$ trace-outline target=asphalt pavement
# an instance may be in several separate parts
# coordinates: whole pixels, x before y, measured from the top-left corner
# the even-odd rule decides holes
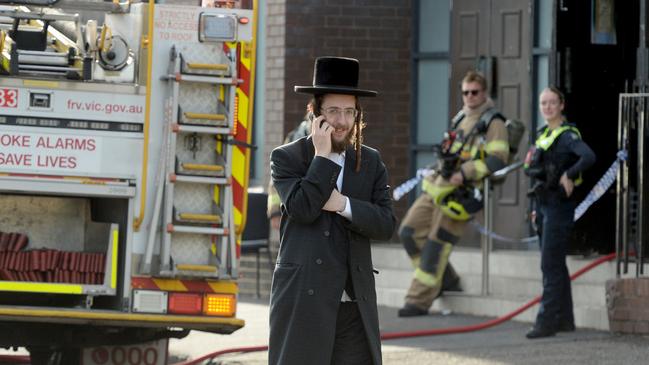
[[[560,333],[556,336],[544,339],[528,340],[524,336],[530,324],[513,321],[509,321],[497,326],[478,331],[458,334],[403,338],[383,342],[383,360],[385,365],[463,364],[472,365],[519,364],[649,364],[649,337],[612,334],[608,332],[580,328],[570,333]],[[238,307],[238,317],[247,321],[244,328],[230,335],[219,335],[196,332],[181,340],[171,340],[169,345],[171,364],[182,359],[195,358],[214,351],[232,348],[266,345],[268,334],[268,299],[258,299],[242,297]],[[477,325],[493,318],[463,315],[451,313],[436,313],[421,317],[409,318],[398,318],[396,308],[379,307],[380,326],[382,333],[405,332]],[[212,364],[229,365],[249,364],[254,365],[267,364],[267,352],[224,355]],[[537,311],[536,306],[528,310]]]

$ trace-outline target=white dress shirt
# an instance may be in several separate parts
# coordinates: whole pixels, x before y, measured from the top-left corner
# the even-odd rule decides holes
[[[342,167],[337,179],[336,186],[337,184],[337,189],[340,193],[342,190],[342,185],[345,166],[345,152],[341,153],[332,153],[327,157],[331,160],[337,164]],[[341,211],[336,212],[342,216],[351,221],[352,217],[352,213],[349,198],[345,196],[345,208]],[[345,302],[352,301],[351,297],[343,290],[341,302]]]

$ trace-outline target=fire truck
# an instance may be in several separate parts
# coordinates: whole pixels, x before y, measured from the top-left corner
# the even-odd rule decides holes
[[[164,2],[42,0],[0,1],[0,347],[27,347],[33,364],[109,363],[108,356],[122,356],[124,363],[165,364],[167,338],[184,338],[192,329],[227,335],[244,326],[244,321],[236,317],[239,240],[245,223],[254,85],[256,14],[254,1]],[[119,351],[101,346],[123,346]]]

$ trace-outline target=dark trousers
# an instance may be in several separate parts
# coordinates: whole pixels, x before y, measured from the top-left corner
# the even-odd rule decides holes
[[[537,222],[541,223],[540,243],[541,247],[541,267],[543,279],[543,292],[539,310],[536,320],[536,327],[555,329],[561,323],[569,323],[574,324],[573,307],[569,274],[566,264],[566,254],[569,244],[570,236],[574,226],[573,222],[575,205],[572,201],[556,199],[548,202],[540,202],[537,212]]]
[[[373,363],[359,309],[356,302],[341,302],[336,321],[336,334],[331,364],[334,365],[372,365]]]

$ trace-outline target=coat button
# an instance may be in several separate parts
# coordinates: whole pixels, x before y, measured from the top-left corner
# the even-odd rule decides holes
[[[329,237],[330,236],[330,232],[328,231],[324,231],[324,236]]]
[[[321,265],[323,261],[319,258],[315,260],[316,264]]]
[[[314,295],[314,290],[312,289],[308,289],[307,294],[310,296]]]
[[[363,295],[362,298],[363,301],[366,301],[367,300],[367,296]]]
[[[362,267],[359,265],[358,264],[357,269],[360,273],[361,272],[363,271]]]

